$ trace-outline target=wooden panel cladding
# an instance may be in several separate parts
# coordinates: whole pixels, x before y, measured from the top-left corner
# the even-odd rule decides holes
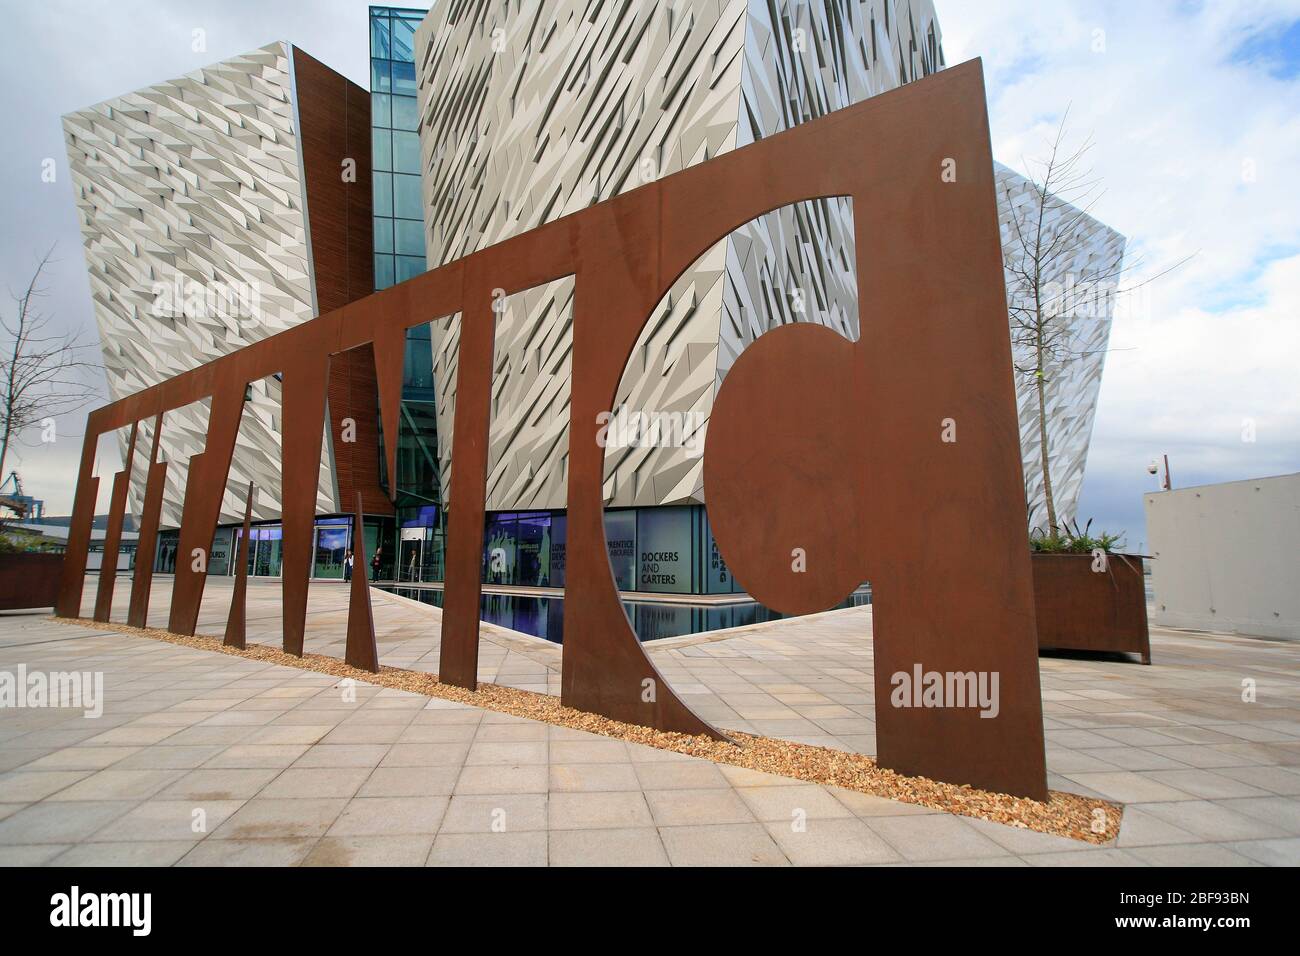
[[[370,94],[296,47],[293,52],[307,199],[307,210],[318,312],[323,315],[374,292],[373,253]],[[370,348],[336,355],[331,359],[328,390],[329,417],[340,503],[350,509],[359,491],[366,512],[374,514],[392,514],[393,506],[379,484],[376,379]],[[356,442],[342,441],[346,419],[356,422]]]
[[[300,126],[299,134],[307,192],[307,209],[319,315],[325,314],[373,292],[373,247],[370,106],[368,93],[296,47],[293,51]],[[355,160],[355,181],[345,181],[344,161]]]
[[[380,456],[378,420],[377,382],[372,345],[366,345],[331,357],[327,396],[337,479],[344,503],[356,504],[356,493],[360,491],[363,511],[367,514],[394,514],[394,507],[377,480]],[[355,441],[343,442],[345,420],[353,419]]]

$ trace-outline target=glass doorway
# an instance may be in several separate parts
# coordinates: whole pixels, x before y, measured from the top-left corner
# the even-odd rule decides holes
[[[349,528],[345,525],[339,526],[318,526],[315,531],[314,568],[313,576],[319,578],[342,579],[344,575],[343,564],[349,544]]]
[[[396,577],[398,581],[416,582],[422,579],[425,528],[401,528],[399,560]]]

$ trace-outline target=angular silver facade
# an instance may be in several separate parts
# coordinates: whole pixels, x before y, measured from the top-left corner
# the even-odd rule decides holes
[[[1030,181],[1011,170],[995,163],[1001,233],[1007,269],[1006,279],[1010,307],[1030,307],[1031,289],[1017,278],[1015,265],[1024,264],[1024,249],[1017,236],[1016,221],[1022,229],[1035,222],[1041,204],[1044,214],[1044,235],[1064,250],[1048,262],[1039,285],[1061,307],[1050,321],[1061,325],[1061,348],[1044,363],[1045,399],[1049,465],[1058,522],[1075,519],[1113,319],[1114,291],[1122,265],[1126,241],[1121,234],[1071,206],[1052,202],[1040,203]],[[1042,466],[1037,391],[1033,374],[1017,371],[1017,397],[1030,529],[1047,529],[1048,523]],[[1017,369],[1034,368],[1034,357],[1027,343],[1015,341],[1013,315],[1013,355]]]
[[[111,399],[120,399],[313,317],[317,313],[306,214],[306,194],[289,44],[278,43],[64,116],[63,125]],[[279,385],[275,379],[254,383],[244,412],[222,512],[223,522],[242,519],[247,482],[260,488],[254,518],[278,517],[280,497]],[[201,403],[165,415],[160,451],[169,464],[161,521],[164,527],[178,527],[189,458],[204,449],[208,409]],[[322,450],[318,509],[336,511],[329,450]],[[137,446],[131,509],[138,514],[149,434]]]
[[[416,35],[428,260],[436,266],[652,180],[943,68],[941,37],[931,0],[674,0],[670,3],[545,0],[519,8],[486,0],[436,5]],[[852,213],[847,200],[825,200],[783,208],[747,224],[709,250],[680,278],[661,302],[626,367],[615,408],[670,415],[699,425],[696,442],[703,439],[715,391],[741,350],[765,331],[791,321],[815,321],[856,339],[858,328]],[[564,507],[573,283],[567,281],[510,298],[498,318],[487,506],[491,510]],[[607,447],[606,489],[609,506],[682,504],[703,501],[701,447]],[[1052,432],[1059,514],[1072,515],[1086,456],[1110,317],[1109,311],[1078,330],[1082,339],[1103,345],[1094,360],[1074,365],[1053,398],[1049,414],[1064,424]],[[449,434],[454,402],[455,324],[433,323],[440,432]],[[1041,480],[1033,481],[1037,460],[1036,420],[1026,421],[1027,389],[1019,382],[1030,511],[1041,510]],[[1085,238],[1087,256],[1122,255],[1123,239],[1099,224]],[[450,443],[440,443],[444,501],[449,490]]]

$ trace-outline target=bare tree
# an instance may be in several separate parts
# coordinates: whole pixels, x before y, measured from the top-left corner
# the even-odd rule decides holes
[[[4,468],[11,446],[27,427],[82,408],[96,395],[95,387],[87,379],[87,372],[100,366],[82,357],[93,345],[83,342],[80,333],[61,333],[51,329],[51,318],[38,310],[39,300],[46,294],[40,283],[42,274],[51,262],[54,251],[53,246],[40,261],[25,291],[13,297],[17,307],[15,316],[0,318],[0,328],[6,336],[0,355],[0,480],[4,475]]]
[[[1068,107],[1044,158],[1026,161],[1031,202],[1016,204],[1009,184],[1005,190],[1011,211],[1011,242],[1005,258],[1014,364],[1017,373],[1030,379],[1035,395],[1041,469],[1049,533],[1056,536],[1059,530],[1052,480],[1047,413],[1049,390],[1070,364],[1094,352],[1078,347],[1080,320],[1109,313],[1117,296],[1131,292],[1185,263],[1186,258],[1141,283],[1121,289],[1121,278],[1141,265],[1141,259],[1107,261],[1079,255],[1092,221],[1091,212],[1101,195],[1100,182],[1086,164],[1092,145],[1091,136],[1071,152],[1064,149]]]

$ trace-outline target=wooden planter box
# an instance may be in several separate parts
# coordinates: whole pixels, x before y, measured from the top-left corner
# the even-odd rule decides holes
[[[1141,556],[1108,554],[1107,570],[1093,571],[1093,557],[1089,554],[1055,554],[1033,553],[1031,557],[1039,649],[1050,649],[1139,653],[1144,664],[1151,664],[1144,577]]]
[[[31,552],[24,553],[0,554],[0,610],[53,607],[58,592],[63,559],[63,554]]]

